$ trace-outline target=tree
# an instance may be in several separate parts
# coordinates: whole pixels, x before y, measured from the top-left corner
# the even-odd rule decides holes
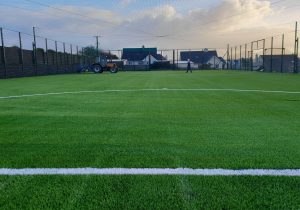
[[[105,52],[101,50],[100,49],[98,54],[96,47],[92,46],[88,46],[83,48],[83,52],[82,53],[87,56],[92,57],[97,57],[99,53],[101,57],[107,57],[109,59],[117,59],[119,58],[115,55],[108,52]]]

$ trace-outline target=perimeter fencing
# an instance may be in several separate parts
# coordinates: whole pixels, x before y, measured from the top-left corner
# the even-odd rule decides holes
[[[92,58],[87,56],[82,53],[83,52],[82,48],[78,46],[46,38],[39,36],[35,36],[32,34],[25,33],[3,28],[0,28],[0,79],[7,78],[23,77],[47,75],[58,74],[75,73],[80,69],[82,65],[86,65],[92,63]]]
[[[297,22],[295,28],[291,25],[283,34],[256,40],[249,43],[239,45],[233,47],[229,45],[225,48],[171,49],[143,48],[136,48],[143,52],[132,52],[130,57],[124,50],[112,50],[102,51],[101,54],[116,63],[121,70],[128,71],[171,70],[186,70],[189,59],[193,70],[217,70],[226,69],[250,71],[275,72],[288,73],[298,73],[300,68],[300,62],[298,56],[299,47],[298,28]],[[74,45],[31,34],[25,33],[3,28],[0,28],[0,79],[7,78],[73,73],[79,72],[83,66],[90,66],[95,60],[96,56],[89,56],[85,55],[84,48]]]
[[[227,69],[237,70],[254,71],[270,72],[291,73],[298,73],[300,68],[299,56],[299,50],[298,25],[296,22],[296,26],[290,25],[284,33],[266,38],[253,41],[249,43],[244,44],[232,47],[228,44],[227,53]]]
[[[129,54],[123,51],[126,49],[120,50],[107,50],[106,54],[111,54],[116,55],[119,59],[118,67],[124,71],[144,71],[167,70],[187,70],[188,59],[191,63],[191,67],[193,70],[226,69],[226,55],[227,49],[206,48],[184,49],[155,49],[153,52],[153,48],[138,48],[137,52],[133,52]]]

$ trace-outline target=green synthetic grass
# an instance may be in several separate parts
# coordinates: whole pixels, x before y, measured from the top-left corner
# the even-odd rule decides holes
[[[48,177],[39,176],[35,177],[0,177],[0,182],[4,183],[1,188],[0,201],[0,209],[126,209],[130,210],[137,209],[246,209],[300,209],[300,178],[240,177],[195,177],[173,176],[169,177],[165,176],[73,176],[69,177],[59,176],[52,176]]]
[[[142,91],[140,92],[116,92],[42,96],[14,99],[0,99],[0,168],[83,167],[92,167],[175,168],[179,167],[200,168],[222,168],[233,169],[266,168],[275,169],[300,168],[300,94],[243,92],[191,91]],[[67,177],[43,176],[41,177],[0,177],[0,208],[72,208],[82,208],[86,206],[92,209],[98,207],[138,209],[149,208],[207,209],[248,208],[299,209],[300,178],[242,177],[192,177],[140,176],[95,177],[83,176]],[[300,75],[258,73],[254,72],[212,71],[204,71],[187,74],[180,72],[131,72],[96,75],[92,74],[68,75],[16,79],[0,81],[0,96],[72,91],[174,88],[182,89],[203,88],[220,88],[300,91]],[[71,193],[67,201],[63,198]],[[22,192],[30,192],[24,197]],[[103,195],[107,200],[102,200]]]

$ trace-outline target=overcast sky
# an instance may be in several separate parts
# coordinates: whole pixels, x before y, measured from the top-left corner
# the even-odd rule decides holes
[[[291,37],[295,21],[299,19],[300,0],[171,0],[74,0],[70,1],[56,0],[0,0],[0,26],[31,33],[32,26],[36,26],[38,35],[84,46],[96,43],[93,36],[101,34],[101,47],[105,49],[120,49],[124,47],[139,47],[143,45],[150,47],[157,47],[162,49],[185,48],[226,48],[227,43],[237,45],[273,35],[284,33]],[[9,40],[10,45],[15,41]],[[45,7],[50,5],[56,8]],[[12,33],[6,35],[12,37]],[[44,4],[40,6],[37,2]]]

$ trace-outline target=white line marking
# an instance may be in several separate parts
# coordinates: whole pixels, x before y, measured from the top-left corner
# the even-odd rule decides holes
[[[165,168],[32,168],[16,169],[2,168],[0,171],[0,175],[16,176],[39,175],[183,175],[206,176],[279,176],[296,177],[300,177],[300,169],[285,169],[281,170],[271,169],[246,169],[242,170],[220,169],[201,169],[179,168],[175,169]]]
[[[296,91],[292,91],[268,90],[255,90],[247,89],[249,90],[237,89],[172,89],[164,88],[162,89],[135,89],[129,90],[131,89],[125,90],[109,90],[89,91],[82,91],[66,92],[48,93],[28,94],[23,95],[5,96],[0,96],[0,99],[10,99],[19,98],[32,97],[43,96],[60,95],[75,94],[94,93],[99,93],[118,92],[134,92],[153,91],[202,91],[215,91],[234,92],[248,92],[267,93],[274,93],[293,94],[300,94],[300,92]]]

